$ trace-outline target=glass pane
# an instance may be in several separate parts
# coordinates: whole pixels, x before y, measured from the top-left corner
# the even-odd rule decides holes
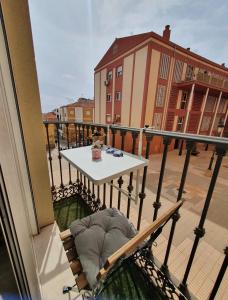
[[[0,225],[0,278],[0,299],[3,300],[14,300],[21,299],[19,295],[19,293],[14,275],[9,256],[1,227]]]

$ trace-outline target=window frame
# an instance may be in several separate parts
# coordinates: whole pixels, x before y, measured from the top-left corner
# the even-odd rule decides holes
[[[179,109],[185,110],[188,108],[186,107],[189,99],[189,92],[187,91],[183,91],[181,97],[180,105]],[[182,104],[184,104],[184,107],[182,107]],[[182,96],[186,95],[185,96],[185,97]]]
[[[115,94],[115,101],[121,101],[122,99],[122,95],[121,91],[116,91]],[[119,95],[119,97],[116,96]]]
[[[159,84],[157,87],[157,92],[156,96],[155,107],[160,107],[160,108],[164,107],[166,95],[166,85]],[[160,105],[161,104],[163,105]]]
[[[120,65],[116,68],[116,77],[121,77],[123,74],[123,67],[124,66]],[[120,71],[117,69],[121,68],[121,71]]]
[[[161,56],[160,60],[159,73],[159,78],[165,80],[167,80],[169,75],[170,67],[170,62],[171,60],[170,55],[166,54],[167,53],[162,53]]]
[[[108,80],[112,80],[113,75],[112,72],[113,74],[112,70],[109,70],[107,73],[107,77],[106,75],[107,79]]]
[[[107,93],[106,96],[106,102],[112,102],[112,97],[111,93]],[[109,96],[111,97],[108,97]],[[109,98],[111,99],[108,99]]]

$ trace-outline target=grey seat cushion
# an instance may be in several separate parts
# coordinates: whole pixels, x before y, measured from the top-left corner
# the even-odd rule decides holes
[[[97,283],[96,276],[101,268],[102,268],[108,257],[117,250],[130,239],[134,237],[137,233],[133,225],[124,215],[114,208],[110,208],[93,214],[80,220],[77,220],[72,223],[70,227],[70,231],[74,238],[75,244],[83,270],[86,274],[89,284],[92,289]]]

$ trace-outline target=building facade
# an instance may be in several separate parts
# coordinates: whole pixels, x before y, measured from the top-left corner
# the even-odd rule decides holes
[[[76,102],[66,105],[56,109],[55,112],[56,116],[59,121],[78,122],[93,123],[94,121],[94,100],[83,98],[79,98]],[[63,138],[67,140],[67,135],[70,142],[74,141],[76,138],[75,126],[72,124],[67,127],[63,125],[61,125],[60,132]]]
[[[217,135],[217,128],[219,123],[226,124],[221,134],[224,136],[228,134],[228,124],[227,120],[228,106],[228,71],[224,63],[220,65],[194,53],[188,48],[186,49],[170,41],[171,30],[168,24],[164,30],[162,36],[152,32],[116,39],[96,67],[94,76],[95,98],[95,122],[102,123],[117,123],[125,126],[136,127],[143,127],[147,125],[159,130],[187,132],[196,134]]]
[[[84,122],[86,122],[90,123],[94,121],[94,100],[83,98],[79,98],[76,102],[68,104],[69,105],[62,106],[59,108],[55,109],[55,113],[57,117],[60,121]]]

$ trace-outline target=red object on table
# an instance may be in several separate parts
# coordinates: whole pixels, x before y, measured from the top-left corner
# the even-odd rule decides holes
[[[92,158],[93,160],[97,160],[101,159],[101,149],[95,148],[93,148],[92,151]]]

